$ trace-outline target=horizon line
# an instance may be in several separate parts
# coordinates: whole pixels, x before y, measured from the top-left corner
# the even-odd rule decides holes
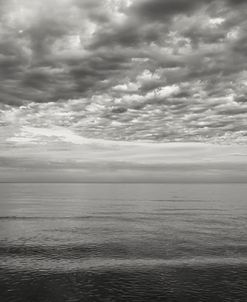
[[[0,184],[247,184],[247,181],[221,181],[223,182],[217,181],[189,181],[185,182],[177,181],[179,182],[173,181],[158,181],[154,182],[148,181],[72,181],[43,181],[0,181]]]

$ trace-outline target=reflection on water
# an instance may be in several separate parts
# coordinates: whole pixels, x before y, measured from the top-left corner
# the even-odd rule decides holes
[[[0,184],[0,301],[52,301],[215,301],[246,301],[247,291],[247,239],[246,235],[247,217],[247,187],[243,184],[224,185],[146,184]]]

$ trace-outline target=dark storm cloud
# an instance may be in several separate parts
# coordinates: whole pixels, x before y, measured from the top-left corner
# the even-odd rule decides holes
[[[202,5],[203,4],[207,4],[213,1],[214,0],[188,0],[190,1],[184,0],[152,0],[154,1],[146,0],[137,1],[137,2],[138,3],[133,5],[133,11],[142,18],[143,17],[150,19],[159,19],[164,20],[164,18],[169,18],[173,15],[178,14],[185,14],[191,12]]]
[[[170,18],[175,15],[184,14],[191,14],[196,10],[202,8],[203,6],[207,8],[208,4],[220,2],[221,6],[225,1],[207,0],[152,0],[154,1],[146,0],[138,0],[133,3],[133,5],[130,9],[134,14],[139,15],[140,18],[145,18],[157,20],[158,19],[165,22],[167,18]],[[236,6],[246,4],[246,0],[226,0],[225,2],[231,6]]]
[[[234,101],[241,104],[242,103],[247,103],[247,95],[245,96],[240,96],[236,98],[235,99]]]
[[[163,24],[148,24],[135,19],[134,17],[128,16],[128,22],[121,24],[116,24],[115,27],[103,26],[101,30],[99,30],[97,34],[91,43],[90,48],[93,49],[104,46],[111,47],[117,46],[126,47],[131,47],[136,48],[136,47],[154,42],[158,42],[162,37],[161,31],[166,30]]]
[[[234,6],[239,5],[246,4],[246,1],[244,0],[227,0],[230,5]]]

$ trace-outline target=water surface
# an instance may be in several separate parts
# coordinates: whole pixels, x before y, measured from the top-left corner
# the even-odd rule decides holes
[[[216,301],[246,301],[247,291],[247,186],[243,184],[0,184],[0,301],[47,301],[51,302],[74,301]]]

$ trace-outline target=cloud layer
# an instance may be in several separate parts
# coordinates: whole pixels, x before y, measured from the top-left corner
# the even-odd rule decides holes
[[[60,127],[51,129],[32,127],[25,127],[22,131],[22,136],[9,139],[9,145],[16,143],[15,148],[2,147],[0,158],[0,181],[48,182],[86,182],[90,181],[97,182],[197,182],[247,182],[247,156],[246,147],[241,145],[220,145],[200,143],[169,143],[151,144],[147,142],[122,142],[87,139],[83,139],[72,132]]]
[[[63,127],[82,137],[124,141],[146,140],[153,142],[230,142],[247,143],[247,62],[246,58],[247,36],[247,9],[245,1],[224,0],[220,1],[208,0],[109,0],[105,1],[89,0],[61,0],[51,1],[26,0],[20,1],[6,0],[0,2],[0,126],[6,129],[5,141],[13,136],[12,143],[18,141],[18,137],[25,139],[25,131],[19,132],[22,127],[40,127],[48,129],[56,127]]]

